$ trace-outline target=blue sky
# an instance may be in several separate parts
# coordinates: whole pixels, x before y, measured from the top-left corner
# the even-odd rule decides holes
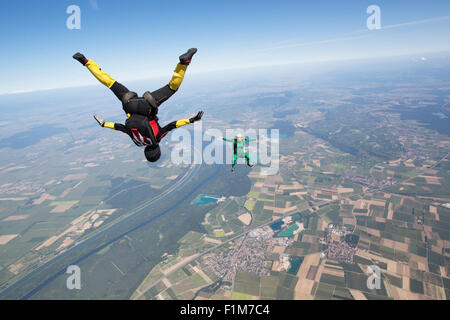
[[[32,1],[16,0],[2,3],[0,15],[0,32],[3,45],[0,51],[1,78],[0,83],[0,94],[30,90],[35,90],[96,84],[95,80],[70,57],[78,51],[93,59],[111,75],[123,81],[163,76],[169,77],[181,53],[191,47],[198,47],[199,51],[191,68],[192,72],[212,72],[216,70],[293,63],[391,56],[406,54],[425,55],[430,52],[450,51],[450,1],[378,0],[338,1],[262,0],[192,1],[164,0],[135,1],[103,0],[54,0]],[[381,10],[381,30],[369,31],[366,26],[367,6],[377,4]],[[67,13],[66,8],[73,3],[81,8],[81,30],[70,30],[66,28]]]

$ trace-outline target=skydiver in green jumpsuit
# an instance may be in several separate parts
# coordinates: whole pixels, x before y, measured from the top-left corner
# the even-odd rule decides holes
[[[253,167],[253,164],[250,164],[250,157],[246,151],[245,148],[245,143],[256,140],[254,139],[244,139],[242,135],[243,134],[238,133],[236,137],[232,139],[228,139],[224,137],[222,139],[225,141],[229,142],[233,142],[234,152],[233,158],[232,169],[231,171],[234,172],[238,157],[239,158],[245,158],[246,162],[249,167]]]

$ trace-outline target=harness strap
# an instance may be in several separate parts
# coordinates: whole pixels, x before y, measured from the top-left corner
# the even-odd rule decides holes
[[[135,98],[137,97],[137,93],[130,91],[126,93],[125,93],[123,97],[122,98],[122,103],[125,105],[130,99]]]
[[[157,124],[155,120],[151,120],[150,122],[149,120],[149,123],[151,127],[155,137],[156,137],[159,131],[158,125]]]
[[[144,99],[153,107],[151,108],[157,109],[158,107],[157,101],[155,100],[149,91],[146,91],[143,95]]]
[[[145,146],[153,144],[149,141],[147,137],[141,135],[136,128],[132,128],[133,140],[138,146]]]

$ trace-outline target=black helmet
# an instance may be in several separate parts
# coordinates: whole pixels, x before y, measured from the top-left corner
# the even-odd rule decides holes
[[[146,147],[144,151],[146,159],[150,162],[155,162],[160,158],[161,154],[161,153],[159,145],[150,145]]]

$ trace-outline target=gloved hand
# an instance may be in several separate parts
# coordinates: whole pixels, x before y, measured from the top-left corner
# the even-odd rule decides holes
[[[105,123],[104,119],[94,114],[94,118],[98,123],[100,126],[104,127],[104,123]]]
[[[73,58],[78,61],[84,66],[87,62],[88,61],[84,55],[78,52],[73,55]]]
[[[190,121],[191,123],[201,120],[202,117],[204,112],[203,111],[199,111],[197,114],[197,115],[190,119]]]

